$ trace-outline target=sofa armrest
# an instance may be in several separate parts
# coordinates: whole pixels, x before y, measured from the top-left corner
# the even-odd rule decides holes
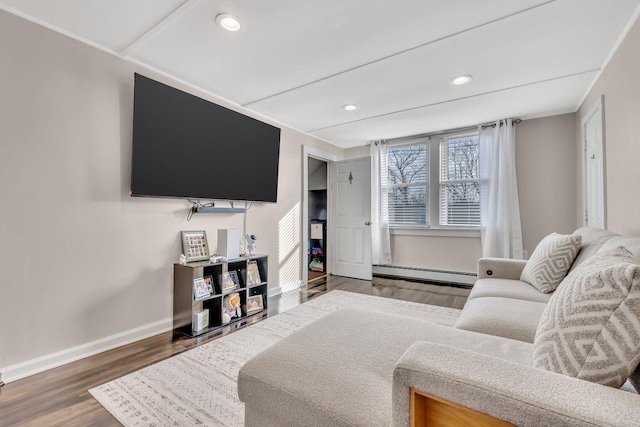
[[[436,343],[415,342],[396,364],[393,376],[393,427],[410,427],[410,387],[471,409],[520,426],[538,426],[542,425],[565,426],[637,426],[640,415],[640,396],[635,394],[501,359],[474,352]]]
[[[498,258],[479,258],[477,265],[477,275],[478,279],[493,278],[519,280],[522,272],[527,262],[526,260],[521,260]]]

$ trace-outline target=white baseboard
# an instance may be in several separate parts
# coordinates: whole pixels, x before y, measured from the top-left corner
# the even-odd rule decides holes
[[[288,291],[292,290],[297,289],[303,286],[303,284],[302,280],[299,280],[292,282],[281,285],[277,287],[268,289],[268,297],[271,297],[276,296]]]
[[[8,383],[14,381],[54,368],[115,348],[156,335],[172,330],[172,318],[162,320],[106,337],[84,344],[46,355],[30,360],[9,366],[0,370],[0,382]]]
[[[411,279],[417,279],[429,281],[455,283],[470,285],[473,285],[477,279],[476,274],[457,272],[445,271],[425,269],[406,267],[373,265],[373,274],[376,274],[388,276],[394,276]]]

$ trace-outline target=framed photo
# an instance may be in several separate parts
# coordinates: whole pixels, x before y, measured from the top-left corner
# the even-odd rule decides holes
[[[259,311],[264,309],[263,302],[263,296],[261,295],[256,295],[249,297],[247,301],[247,313],[249,313]]]
[[[207,298],[211,293],[208,288],[204,279],[205,278],[197,278],[193,280],[194,297],[196,301]]]
[[[204,279],[206,285],[210,293],[214,293],[213,277],[211,276],[205,276]]]
[[[256,285],[261,283],[261,279],[257,263],[258,262],[254,260],[252,260],[247,262],[247,285]]]
[[[210,253],[205,230],[199,231],[181,231],[182,239],[183,252],[187,262],[206,260],[210,259],[211,254]]]
[[[236,271],[229,272],[223,273],[222,278],[222,291],[225,292],[233,290],[240,287],[238,276]]]

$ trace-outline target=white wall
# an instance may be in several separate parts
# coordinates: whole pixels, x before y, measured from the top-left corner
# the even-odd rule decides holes
[[[524,249],[530,255],[541,240],[547,235],[553,232],[570,234],[578,227],[575,215],[575,205],[577,201],[577,189],[574,178],[576,173],[577,163],[575,158],[574,143],[576,136],[576,113],[565,114],[524,121],[517,127],[517,170]]]
[[[327,166],[327,162],[310,157],[308,159],[308,169],[309,173],[308,178],[308,191],[317,190],[327,190],[327,185],[328,181],[327,176],[328,170]]]
[[[582,162],[583,154],[581,130],[581,122],[591,108],[600,96],[604,94],[605,132],[605,152],[607,229],[617,233],[640,236],[640,199],[637,194],[640,183],[640,99],[640,82],[637,78],[640,74],[640,20],[638,18],[578,110],[578,118],[577,122],[578,132],[575,155],[578,159],[577,180],[579,198],[576,205],[577,218],[581,224],[584,219],[582,195]]]
[[[210,100],[214,98],[54,32],[0,11],[0,228],[0,369],[128,330],[169,319],[172,312],[172,266],[181,251],[179,230],[206,229],[214,249],[218,228],[242,227],[242,215],[197,215],[187,223],[188,205],[185,201],[129,197],[134,71]],[[301,202],[301,155],[303,143],[341,156],[344,151],[294,130],[282,128],[278,204],[252,206],[248,218],[248,230],[258,236],[258,252],[268,254],[270,288],[301,280],[300,206]]]

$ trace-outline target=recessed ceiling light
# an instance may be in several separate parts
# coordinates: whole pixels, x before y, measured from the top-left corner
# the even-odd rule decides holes
[[[244,23],[238,17],[231,14],[226,13],[222,13],[216,16],[216,23],[225,30],[235,32],[241,29]]]
[[[470,75],[462,75],[460,76],[455,77],[449,82],[453,85],[463,85],[470,82],[471,81],[473,77]]]
[[[358,107],[356,105],[352,104],[347,104],[343,106],[344,109],[348,111],[352,111],[357,109]]]

